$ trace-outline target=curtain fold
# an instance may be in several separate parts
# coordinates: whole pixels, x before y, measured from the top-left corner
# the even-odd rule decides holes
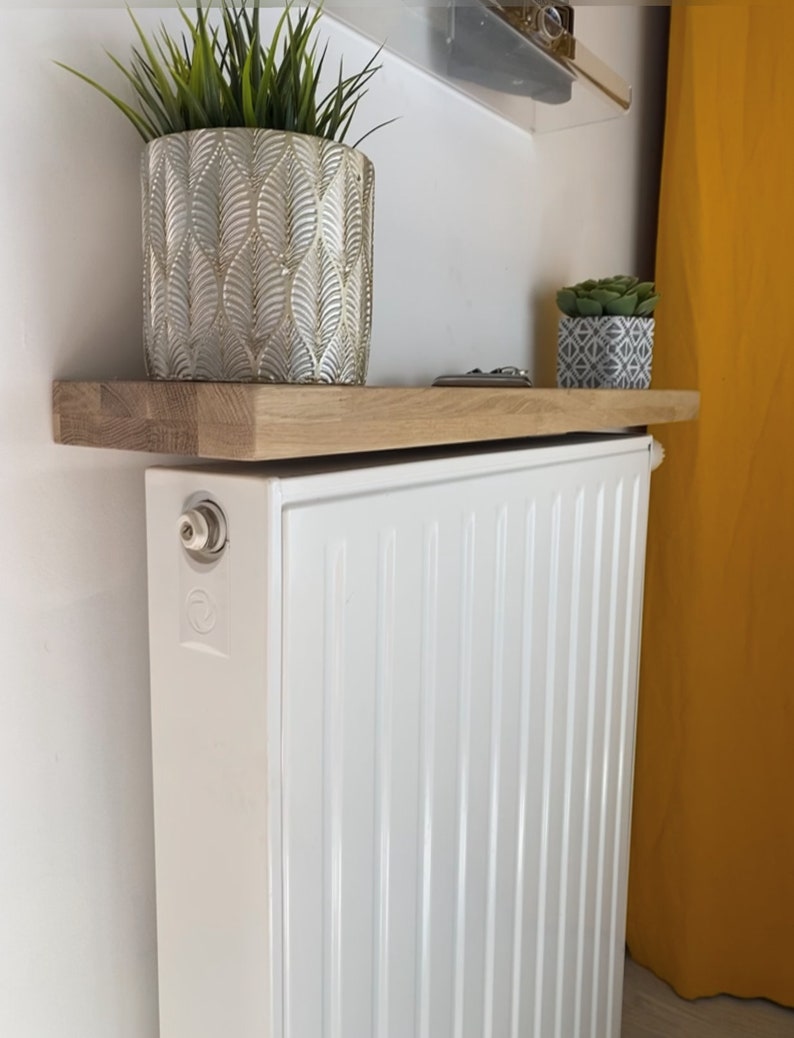
[[[689,998],[722,992],[794,1003],[794,380],[794,6],[736,4],[678,7],[672,13],[667,113],[656,278],[662,292],[654,358],[654,385],[700,388],[703,408],[698,423],[658,430],[670,458],[654,476],[643,641],[627,937],[631,954]]]

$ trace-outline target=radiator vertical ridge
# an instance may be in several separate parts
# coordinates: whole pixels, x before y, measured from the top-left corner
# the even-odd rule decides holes
[[[582,1026],[582,998],[584,972],[587,878],[590,865],[590,842],[592,787],[596,701],[598,688],[599,644],[598,636],[601,620],[602,579],[605,544],[604,506],[605,488],[602,482],[598,488],[596,500],[596,515],[594,536],[593,571],[587,689],[587,712],[585,746],[585,774],[578,914],[575,992],[574,1036],[580,1035]]]
[[[508,509],[504,504],[499,510],[496,525],[496,544],[494,564],[492,641],[490,764],[489,784],[488,867],[486,891],[486,932],[483,1025],[483,1038],[492,1038],[493,1030],[496,921],[497,876],[499,828],[499,802],[501,769],[502,711],[504,688],[505,614],[508,523]]]
[[[637,564],[637,544],[639,533],[639,480],[636,476],[633,481],[631,500],[631,513],[625,595],[626,600],[623,641],[623,664],[621,677],[620,732],[617,750],[616,814],[613,851],[614,859],[613,875],[611,880],[612,906],[610,925],[610,947],[607,992],[607,1036],[617,1036],[615,1029],[615,993],[623,989],[615,974],[618,959],[622,962],[622,950],[617,947],[617,931],[623,932],[623,923],[618,921],[618,908],[624,909],[620,888],[621,882],[625,883],[624,868],[618,867],[622,857],[621,847],[628,822],[628,813],[630,801],[629,791],[625,789],[628,739],[628,716],[631,702],[634,698],[634,675],[632,669],[632,628],[636,621],[634,603]]]
[[[576,496],[575,509],[571,587],[570,626],[567,650],[568,660],[568,676],[567,687],[562,830],[561,873],[556,984],[555,1022],[554,1029],[555,1038],[569,1038],[562,1034],[562,1024],[565,958],[568,950],[566,941],[568,877],[570,862],[571,799],[572,795],[574,726],[576,715],[576,695],[578,687],[577,655],[579,644],[579,623],[581,608],[581,593],[584,509],[585,497],[583,489],[579,488]]]
[[[420,779],[419,783],[421,830],[421,838],[418,845],[418,890],[421,897],[418,916],[416,979],[417,999],[415,1032],[419,1038],[429,1038],[431,905],[433,832],[433,802],[436,684],[438,644],[438,575],[439,525],[435,521],[425,530],[424,547],[422,600],[421,612],[422,620],[420,676]]]
[[[327,546],[326,569],[324,669],[324,733],[323,744],[324,766],[324,826],[323,841],[324,863],[324,956],[323,977],[324,997],[323,1038],[342,1038],[342,923],[343,915],[342,892],[342,836],[344,729],[344,686],[346,541]]]
[[[375,703],[375,738],[374,817],[373,834],[375,842],[373,857],[375,864],[374,888],[376,903],[375,926],[373,936],[373,974],[374,980],[372,1033],[374,1038],[387,1038],[389,1006],[389,936],[390,906],[389,902],[392,760],[392,724],[397,539],[396,530],[390,527],[379,537]]]
[[[515,908],[513,931],[513,966],[511,988],[511,1023],[510,1038],[520,1038],[521,1004],[521,983],[523,958],[524,905],[528,796],[532,681],[531,671],[535,633],[534,628],[534,592],[536,565],[536,504],[534,500],[526,510],[524,541],[524,566],[522,596],[524,627],[521,648],[521,679],[519,735],[519,790],[517,820],[517,839],[514,894]]]
[[[610,804],[608,799],[611,739],[611,718],[613,710],[619,594],[624,480],[620,478],[614,494],[615,507],[612,546],[606,667],[605,722],[600,797],[598,807],[599,828],[598,845],[593,965],[592,980],[593,1002],[591,1013],[591,1038],[610,1038],[598,1032],[601,961],[603,953],[603,925],[605,876],[606,830]]]
[[[453,1038],[463,1038],[465,963],[468,823],[469,801],[469,763],[471,735],[472,655],[474,623],[475,585],[476,519],[473,512],[466,517],[463,533],[461,556],[462,575],[460,617],[459,660],[460,675],[459,682],[457,804],[458,822],[455,929],[454,936],[454,969]]]
[[[537,926],[534,1019],[534,1036],[541,1038],[543,1010],[543,982],[544,964],[543,945],[546,935],[546,917],[547,913],[550,823],[550,806],[552,795],[553,746],[554,736],[554,708],[556,669],[556,644],[559,601],[559,581],[562,499],[560,494],[555,494],[551,510],[550,555],[548,597],[548,626],[546,644],[546,665],[543,769],[541,818],[539,830],[540,868],[538,891],[538,921]]]

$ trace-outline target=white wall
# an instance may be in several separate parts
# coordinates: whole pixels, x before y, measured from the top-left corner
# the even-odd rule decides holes
[[[153,867],[144,564],[143,468],[157,458],[54,447],[50,441],[49,394],[52,377],[140,376],[138,137],[105,101],[49,63],[57,57],[108,80],[103,47],[124,55],[132,32],[123,10],[5,10],[0,13],[0,324],[4,331],[0,362],[0,777],[0,1035],[9,1038],[153,1038],[157,1034]],[[530,364],[546,383],[553,381],[554,289],[561,282],[595,273],[648,268],[655,186],[654,124],[648,130],[642,88],[633,114],[620,121],[533,139],[388,56],[361,118],[362,126],[396,114],[402,119],[366,142],[377,171],[375,318],[371,382],[422,383],[441,371],[502,363]],[[590,43],[637,85],[656,49],[650,11],[610,7],[586,12]],[[372,49],[339,27],[333,37],[353,63]]]

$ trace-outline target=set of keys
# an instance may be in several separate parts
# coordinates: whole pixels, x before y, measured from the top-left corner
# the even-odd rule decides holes
[[[527,371],[513,366],[498,367],[489,372],[485,372],[478,368],[462,374],[440,376],[433,381],[432,386],[479,387],[499,388],[504,387],[516,387],[531,388],[533,384]]]

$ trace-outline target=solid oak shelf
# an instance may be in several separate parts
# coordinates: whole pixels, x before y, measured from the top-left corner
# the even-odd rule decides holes
[[[133,381],[56,381],[53,386],[53,416],[55,441],[64,444],[249,462],[426,447],[605,431],[692,420],[699,411],[699,392],[684,390],[577,390],[510,388],[403,387]]]

